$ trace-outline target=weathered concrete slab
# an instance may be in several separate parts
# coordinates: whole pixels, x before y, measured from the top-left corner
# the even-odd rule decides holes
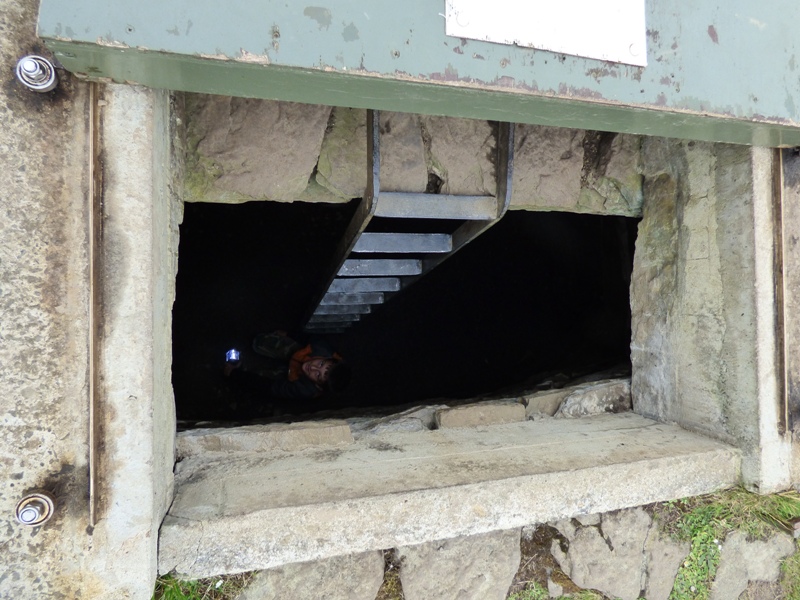
[[[348,423],[342,420],[328,420],[283,424],[256,425],[226,428],[196,429],[181,432],[176,435],[176,452],[179,459],[195,455],[206,455],[210,453],[252,452],[261,452],[271,450],[293,451],[311,447],[348,444],[354,440]]]
[[[780,365],[776,362],[775,313],[773,206],[773,154],[766,149],[649,139],[644,142],[645,196],[644,217],[640,225],[631,284],[632,328],[631,358],[633,367],[632,390],[635,411],[660,420],[671,421],[740,446],[744,453],[743,474],[746,483],[764,492],[786,488],[789,484],[790,442],[778,427],[781,402],[779,389]]]
[[[38,4],[36,0],[0,0],[0,28],[3,32],[0,61],[6,72],[0,90],[0,275],[0,407],[2,430],[0,441],[0,539],[3,569],[0,596],[23,600],[79,597],[85,590],[82,571],[88,576],[97,553],[91,553],[92,538],[87,535],[87,455],[88,421],[86,413],[87,268],[86,186],[88,145],[85,135],[88,87],[68,80],[53,94],[31,93],[14,81],[13,68],[20,56],[39,43],[34,30]],[[56,493],[58,505],[54,518],[42,527],[21,527],[14,518],[15,505],[29,490],[43,487]],[[113,586],[97,585],[114,596]]]
[[[437,428],[475,427],[473,426],[492,425],[524,421],[526,417],[525,406],[518,402],[498,401],[484,401],[478,403],[436,410],[435,417]]]
[[[16,86],[12,78],[0,92],[3,126],[0,135],[0,158],[5,176],[0,195],[3,217],[0,227],[0,351],[3,367],[0,383],[4,433],[0,449],[0,476],[4,482],[0,494],[4,575],[0,596],[22,600],[45,598],[151,598],[155,576],[158,526],[171,500],[174,433],[174,408],[169,374],[171,315],[180,206],[170,194],[180,186],[171,178],[169,97],[166,93],[126,86],[100,86],[104,188],[103,240],[97,249],[105,268],[97,275],[103,289],[102,341],[97,363],[102,375],[98,393],[98,463],[94,465],[97,523],[89,527],[88,480],[89,399],[87,391],[89,331],[88,232],[88,85],[66,78],[52,94],[39,95]],[[0,63],[13,65],[22,49],[35,48],[34,24],[37,2],[0,2],[0,27],[7,33],[0,47]],[[53,520],[41,527],[25,528],[14,521],[14,506],[26,491],[41,486],[55,493],[58,506]]]
[[[384,573],[384,560],[381,550],[354,555],[338,556],[311,562],[290,564],[257,573],[243,593],[238,596],[237,600],[374,600],[383,581]]]
[[[161,528],[159,568],[193,577],[258,569],[375,549],[419,544],[438,539],[470,535],[708,492],[732,485],[738,480],[739,454],[735,449],[676,427],[657,423],[631,413],[572,420],[530,421],[472,429],[465,428],[371,436],[342,448],[303,451],[279,458],[274,452],[201,464],[178,475],[175,501]]]
[[[456,600],[470,598],[485,600],[505,600],[510,586],[519,567],[520,559],[520,529],[479,534],[475,536],[435,541],[420,545],[400,547],[396,551],[401,564],[400,577],[405,600]]]

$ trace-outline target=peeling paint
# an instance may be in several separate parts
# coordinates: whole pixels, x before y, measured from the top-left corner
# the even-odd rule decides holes
[[[264,54],[257,54],[251,53],[243,49],[240,49],[240,56],[234,59],[238,62],[242,62],[256,64],[269,65],[271,62],[268,56]]]
[[[331,11],[326,8],[322,7],[309,6],[304,9],[303,14],[317,22],[320,30],[324,29],[326,30],[330,27],[332,19]]]
[[[273,25],[271,32],[272,42],[273,49],[277,52],[279,51],[280,45],[280,38],[281,36],[279,26],[277,24]]]
[[[110,35],[106,38],[97,38],[96,43],[100,46],[116,48],[130,48],[129,45],[119,41],[111,39]]]
[[[359,32],[357,28],[353,22],[352,22],[344,28],[342,32],[342,37],[345,42],[350,42],[355,41],[359,39]]]
[[[618,78],[619,74],[617,70],[606,67],[600,68],[594,68],[586,70],[586,75],[592,77],[599,82],[601,78],[609,77]]]
[[[223,60],[230,60],[230,58],[223,53],[207,54],[202,53],[197,56],[204,59]]]

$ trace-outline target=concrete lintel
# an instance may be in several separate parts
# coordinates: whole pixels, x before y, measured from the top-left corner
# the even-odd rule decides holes
[[[571,420],[549,420],[480,427],[372,436],[343,449],[308,451],[281,459],[263,456],[210,463],[191,473],[181,474],[175,501],[162,526],[159,544],[159,570],[195,577],[273,567],[289,563],[486,532],[710,492],[737,484],[739,477],[739,451],[725,444],[632,414],[622,414]]]

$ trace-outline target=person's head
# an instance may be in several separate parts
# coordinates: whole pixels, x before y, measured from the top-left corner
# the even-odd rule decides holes
[[[302,370],[305,376],[317,385],[323,387],[327,384],[331,369],[333,368],[335,361],[331,359],[321,358],[315,358],[302,363]]]
[[[351,374],[349,367],[343,363],[334,359],[316,358],[303,363],[302,370],[306,377],[320,387],[326,388],[334,392],[342,391],[346,387],[350,380]]]

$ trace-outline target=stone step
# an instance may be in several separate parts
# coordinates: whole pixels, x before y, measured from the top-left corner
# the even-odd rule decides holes
[[[234,428],[206,428],[183,431],[176,434],[176,453],[179,460],[190,456],[205,455],[212,453],[263,452],[270,450],[292,451],[312,447],[321,447],[332,445],[350,444],[354,441],[348,423],[342,419],[322,421],[242,426]]]
[[[160,529],[159,570],[194,578],[261,569],[333,556],[409,545],[515,527],[711,492],[737,484],[740,466],[740,452],[724,443],[628,413],[570,420],[553,419],[468,428],[374,435],[346,446],[288,452],[270,451],[213,461],[185,460],[176,476],[176,497]]]
[[[448,234],[435,233],[362,233],[351,252],[358,253],[447,253],[452,251],[452,236]]]
[[[490,220],[498,218],[498,210],[497,201],[494,196],[462,196],[416,193],[382,192],[377,199],[377,207],[374,216],[393,218],[444,219],[467,220]]]

